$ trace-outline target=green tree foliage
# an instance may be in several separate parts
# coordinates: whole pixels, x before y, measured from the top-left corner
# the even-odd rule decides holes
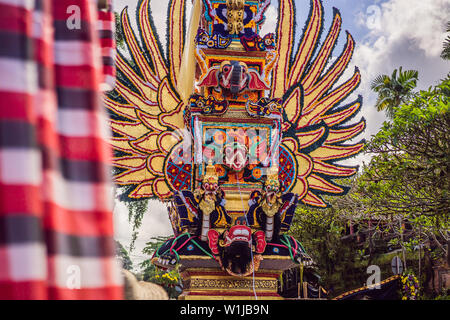
[[[446,60],[450,60],[450,35],[448,35],[443,45],[443,50],[441,54],[441,58]],[[446,32],[449,33],[450,33],[450,22],[448,22],[447,25]]]
[[[372,156],[370,163],[362,168],[361,173],[343,183],[352,187],[346,196],[336,199],[328,199],[331,207],[324,210],[299,207],[291,229],[292,234],[299,239],[317,264],[317,269],[322,278],[324,288],[332,289],[332,296],[362,286],[367,279],[367,266],[374,264],[380,266],[383,279],[392,274],[390,263],[394,255],[400,255],[407,264],[408,269],[419,275],[419,262],[421,266],[422,283],[430,281],[433,265],[438,259],[448,253],[448,244],[450,233],[450,201],[449,197],[450,183],[450,116],[449,112],[450,80],[446,78],[437,86],[410,96],[408,99],[396,106],[391,121],[385,122],[382,128],[367,145],[366,153]],[[353,236],[348,236],[348,225],[350,221],[356,229]]]
[[[130,252],[134,250],[135,246],[135,242],[137,238],[139,232],[139,228],[141,227],[144,215],[148,208],[148,204],[149,200],[145,198],[144,200],[124,202],[127,207],[129,211],[128,219],[132,226],[132,238],[130,244]]]
[[[131,253],[135,247],[135,242],[139,233],[139,228],[141,227],[143,218],[148,209],[149,199],[132,199],[128,197],[128,193],[135,187],[132,185],[129,186],[121,186],[116,189],[117,195],[117,199],[123,203],[124,203],[128,210],[128,220],[132,227],[132,238],[130,243],[129,250]]]
[[[345,236],[348,225],[350,220],[358,221],[365,216],[359,213],[364,212],[357,198],[355,198],[356,194],[350,191],[350,193],[341,199],[327,199],[331,206],[326,209],[318,209],[305,206],[298,206],[296,213],[290,232],[293,236],[301,241],[308,253],[314,260],[318,273],[321,277],[321,285],[327,290],[332,297],[349,290],[362,286],[367,276],[365,267],[358,264],[360,257],[355,239]],[[353,185],[355,180],[353,178],[350,183]]]
[[[172,237],[168,236],[158,236],[156,237],[152,237],[149,242],[147,242],[145,247],[142,252],[147,255],[148,255],[149,259],[147,259],[140,264],[142,280],[155,283],[160,285],[164,287],[168,294],[170,298],[176,298],[181,292],[175,288],[181,283],[181,278],[179,273],[178,268],[170,271],[165,271],[158,268],[151,263],[151,258],[157,249],[166,241]]]
[[[127,250],[125,248],[119,241],[115,241],[116,245],[116,256],[121,262],[122,267],[127,270],[131,272],[133,268],[133,264],[129,256],[129,254]]]
[[[407,214],[415,217],[422,216],[435,216],[447,220],[450,210],[450,115],[449,111],[450,101],[450,80],[446,79],[437,87],[422,91],[410,101],[399,107],[392,122],[385,122],[382,128],[374,137],[367,146],[366,152],[374,155],[371,162],[365,169],[361,191],[370,199],[371,208],[381,214]]]
[[[370,164],[363,168],[363,175],[359,178],[358,192],[365,207],[376,217],[382,218],[385,223],[384,232],[393,235],[389,245],[398,245],[407,251],[412,251],[425,244],[433,250],[425,249],[425,253],[435,259],[448,255],[448,245],[450,237],[450,144],[450,79],[446,78],[436,87],[422,91],[405,103],[398,107],[392,120],[384,123],[383,127],[373,138],[367,146],[366,152],[373,155]]]
[[[121,22],[120,16],[121,15],[116,12],[114,12],[115,20],[115,38],[117,46],[118,47],[121,49],[125,49],[125,38],[124,33]]]
[[[403,71],[401,66],[399,70],[395,69],[391,76],[385,75],[380,75],[373,80],[371,84],[371,89],[378,94],[378,96],[375,107],[376,107],[378,111],[385,111],[388,118],[393,119],[396,109],[403,103],[407,101],[412,97],[414,93],[413,91],[417,84],[418,76],[418,71],[412,70]]]
[[[157,249],[166,241],[171,237],[167,236],[158,236],[156,237],[151,237],[149,242],[147,242],[142,252],[148,256],[148,259],[144,260],[140,265],[141,270],[141,274],[143,281],[155,282],[155,276],[159,273],[157,267],[151,263],[151,258],[154,254]]]

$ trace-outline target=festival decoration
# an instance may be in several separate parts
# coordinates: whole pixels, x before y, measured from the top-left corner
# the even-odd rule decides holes
[[[402,300],[415,300],[418,298],[419,290],[419,282],[417,278],[414,274],[410,273],[406,274],[401,275],[401,284]]]
[[[267,90],[271,89],[265,84],[258,72],[252,69],[249,69],[245,63],[233,60],[231,61],[223,61],[220,66],[214,66],[210,68],[205,76],[200,81],[199,86],[213,87],[220,92],[223,90],[228,91],[232,94],[235,95],[244,91],[245,90]],[[228,94],[224,92],[225,95]]]
[[[184,42],[185,16],[185,0],[171,0],[169,4],[167,50],[164,56],[153,23],[148,0],[140,0],[137,7],[138,33],[132,30],[126,8],[121,16],[126,43],[131,55],[131,61],[119,53],[118,62],[117,99],[106,98],[106,105],[114,115],[111,124],[113,133],[112,144],[115,149],[114,166],[119,170],[114,178],[118,185],[134,185],[128,196],[135,199],[156,198],[169,202],[169,214],[175,237],[167,241],[155,254],[153,262],[162,268],[172,268],[180,262],[189,286],[181,296],[185,298],[205,296],[210,287],[200,290],[193,283],[202,283],[206,273],[231,279],[253,277],[254,290],[247,292],[247,297],[256,294],[269,298],[278,298],[272,284],[265,291],[266,276],[273,277],[296,264],[311,264],[311,259],[297,240],[285,234],[289,229],[298,204],[324,208],[328,206],[322,195],[343,196],[349,189],[336,183],[335,179],[350,177],[357,172],[356,168],[337,163],[362,151],[364,141],[354,144],[344,144],[365,130],[365,120],[348,124],[361,108],[361,97],[350,103],[342,103],[359,86],[360,74],[357,68],[350,79],[335,85],[350,62],[354,47],[353,38],[347,33],[347,44],[332,64],[328,64],[340,33],[341,17],[335,9],[332,25],[321,45],[324,11],[320,0],[311,0],[311,11],[299,44],[293,45],[295,13],[293,0],[279,1],[276,33],[261,37],[259,33],[270,0],[201,0],[194,0],[194,16],[201,14],[198,25],[191,23],[189,33],[195,41]],[[185,82],[187,69],[182,61],[190,61],[190,54],[195,55],[196,66],[189,65],[195,74],[196,88],[188,100],[183,97],[192,84]]]

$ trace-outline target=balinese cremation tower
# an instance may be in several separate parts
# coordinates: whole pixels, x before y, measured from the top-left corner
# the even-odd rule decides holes
[[[262,298],[277,299],[277,280],[281,272],[300,263],[309,263],[311,259],[297,240],[288,234],[298,204],[327,208],[323,195],[344,195],[348,188],[336,184],[333,180],[352,176],[358,169],[335,163],[361,152],[364,143],[343,144],[364,131],[365,121],[349,123],[361,107],[361,98],[348,104],[341,103],[360,83],[360,74],[356,68],[351,78],[336,85],[350,61],[354,47],[354,39],[347,33],[347,43],[341,54],[331,64],[330,59],[341,29],[341,16],[335,8],[332,26],[322,40],[323,8],[320,0],[312,0],[309,18],[297,46],[294,34],[295,19],[294,0],[279,0],[276,32],[263,35],[259,33],[271,0],[193,0],[192,19],[185,38],[185,0],[169,1],[167,42],[164,55],[151,17],[149,0],[141,0],[137,8],[138,34],[132,30],[126,8],[121,16],[126,43],[131,59],[119,53],[116,98],[106,98],[106,104],[113,114],[111,126],[114,133],[112,144],[115,149],[114,166],[119,170],[114,179],[118,185],[134,185],[128,196],[135,199],[156,198],[169,202],[169,216],[175,236],[160,247],[151,261],[162,268],[172,268],[179,263],[185,286],[181,298],[190,299]]]

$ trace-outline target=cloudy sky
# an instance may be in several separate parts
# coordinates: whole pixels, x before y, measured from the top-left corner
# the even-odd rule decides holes
[[[414,69],[419,71],[419,88],[423,89],[435,84],[450,72],[450,63],[439,58],[445,36],[445,27],[450,18],[450,2],[446,0],[323,0],[325,12],[325,31],[331,23],[333,7],[338,8],[343,18],[342,30],[349,30],[356,42],[356,47],[352,62],[342,80],[349,78],[355,66],[359,67],[362,77],[361,85],[348,101],[352,101],[359,93],[364,99],[361,115],[367,122],[366,132],[356,140],[364,138],[369,139],[372,134],[376,133],[385,119],[384,114],[377,112],[374,107],[376,97],[370,90],[370,83],[378,74],[391,74],[394,69],[402,66],[404,70]],[[150,237],[171,234],[171,228],[164,205],[156,201],[152,201],[144,220],[137,243],[136,249],[132,254],[132,260],[140,261],[144,258],[140,252]],[[131,230],[127,221],[127,212],[123,204],[117,203],[115,213],[117,239],[127,245],[129,241]],[[165,40],[166,20],[168,0],[154,0],[152,4],[152,11],[161,40]],[[297,18],[297,37],[300,34],[309,11],[310,0],[296,0]],[[277,18],[277,0],[272,0],[272,5],[267,12],[263,33],[274,31]],[[127,6],[132,19],[134,19],[137,0],[114,0],[116,12]],[[334,55],[338,56],[345,43],[345,32],[341,32],[340,44],[335,48]],[[361,164],[364,159],[363,155],[347,161],[352,165]]]

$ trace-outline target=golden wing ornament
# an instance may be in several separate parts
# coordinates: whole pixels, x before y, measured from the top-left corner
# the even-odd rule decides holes
[[[365,141],[355,144],[343,144],[359,134],[365,129],[365,119],[355,124],[346,124],[360,109],[362,102],[361,96],[352,103],[341,105],[344,100],[357,88],[360,82],[359,70],[355,69],[353,76],[338,87],[334,86],[348,66],[354,50],[354,41],[351,35],[347,33],[347,42],[343,51],[330,67],[328,63],[340,33],[342,20],[338,10],[334,8],[334,16],[332,24],[322,44],[319,43],[323,28],[323,8],[320,0],[311,0],[311,11],[301,39],[297,47],[293,46],[295,20],[294,0],[279,0],[279,15],[276,36],[277,36],[278,62],[272,76],[271,97],[276,98],[282,97],[284,113],[284,120],[282,148],[286,149],[295,157],[297,170],[297,179],[291,190],[294,193],[299,194],[303,203],[316,207],[324,207],[328,206],[320,195],[342,195],[347,191],[346,187],[340,186],[332,180],[349,177],[357,173],[357,168],[340,165],[335,162],[354,156],[362,150]]]
[[[321,195],[342,195],[347,191],[346,187],[338,185],[334,180],[353,176],[358,168],[341,165],[336,162],[356,155],[364,147],[364,141],[354,144],[344,143],[360,134],[365,128],[365,119],[349,125],[348,123],[361,109],[362,97],[348,104],[342,103],[360,84],[360,72],[356,68],[352,77],[341,84],[335,85],[349,64],[355,46],[353,38],[347,32],[347,42],[342,52],[330,66],[330,59],[341,30],[342,21],[339,12],[335,9],[332,23],[321,44],[321,36],[323,29],[323,8],[320,0],[311,0],[311,11],[299,44],[294,46],[295,13],[293,0],[280,0],[278,7],[278,21],[275,36],[277,49],[268,51],[267,67],[260,76],[270,83],[269,98],[280,102],[282,117],[282,138],[280,148],[280,179],[285,182],[283,192],[297,193],[303,203],[315,207],[327,207]],[[118,76],[115,95],[109,95],[105,102],[113,115],[111,126],[114,134],[112,144],[115,150],[113,164],[118,170],[114,178],[118,185],[136,185],[128,197],[169,199],[175,190],[194,189],[194,169],[189,155],[183,153],[183,116],[187,106],[176,89],[181,81],[179,72],[182,62],[185,22],[185,1],[173,0],[169,1],[167,55],[163,53],[150,12],[149,0],[140,0],[137,8],[138,34],[131,29],[127,8],[122,12],[121,19],[130,59],[119,53],[117,62]],[[207,19],[213,9],[209,1],[203,1]],[[208,71],[207,67],[199,63],[199,70],[204,76]],[[264,1],[263,8],[267,7],[269,1]],[[257,101],[250,101],[249,108]]]
[[[151,15],[149,0],[140,0],[137,6],[138,34],[131,27],[127,7],[121,13],[121,20],[126,46],[131,57],[127,59],[124,54],[119,52],[117,62],[118,75],[115,92],[104,99],[106,106],[112,113],[111,127],[113,132],[112,144],[114,151],[113,166],[119,170],[113,178],[118,185],[136,185],[128,196],[132,198],[151,198],[168,199],[172,194],[172,190],[191,187],[192,166],[181,162],[178,158],[182,152],[176,152],[177,146],[181,148],[184,104],[176,90],[183,50],[185,22],[185,0],[172,0],[169,4],[168,27],[167,55],[163,53]],[[175,156],[171,157],[172,152]]]

